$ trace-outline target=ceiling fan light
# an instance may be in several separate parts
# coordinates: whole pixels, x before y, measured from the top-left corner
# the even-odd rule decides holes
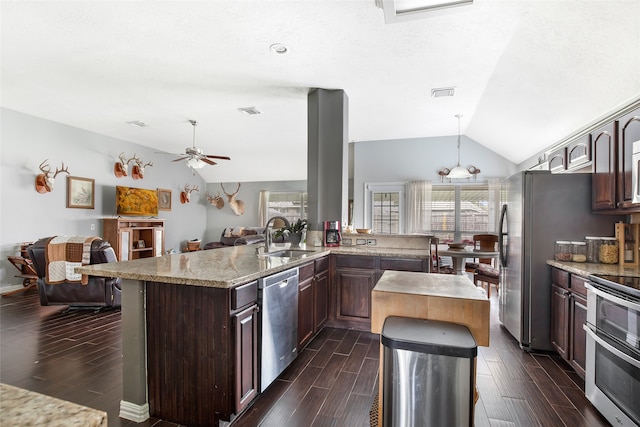
[[[187,166],[193,169],[199,169],[205,166],[205,163],[199,159],[197,158],[190,158],[187,162]]]

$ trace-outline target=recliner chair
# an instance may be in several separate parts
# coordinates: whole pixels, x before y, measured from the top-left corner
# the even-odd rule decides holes
[[[121,282],[119,278],[109,278],[93,276],[89,276],[87,284],[65,281],[61,283],[51,284],[46,282],[46,246],[52,237],[46,237],[38,240],[27,248],[28,253],[38,277],[38,287],[41,306],[54,305],[67,305],[73,308],[86,308],[119,307],[121,303]],[[91,242],[90,259],[90,264],[97,264],[117,261],[115,253],[108,241],[101,239],[97,239]]]

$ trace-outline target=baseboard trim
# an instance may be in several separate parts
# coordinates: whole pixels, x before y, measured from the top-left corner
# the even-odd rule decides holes
[[[139,405],[129,402],[122,400],[120,403],[120,410],[119,417],[122,418],[139,423],[143,422],[150,418],[149,411],[149,406],[147,402],[143,405]]]

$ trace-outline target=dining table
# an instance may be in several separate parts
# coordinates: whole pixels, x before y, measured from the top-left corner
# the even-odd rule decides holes
[[[447,249],[438,251],[440,256],[447,256],[452,258],[453,268],[456,274],[462,275],[465,274],[465,260],[468,258],[496,258],[500,255],[498,251],[485,251],[473,249],[469,250],[465,248],[449,248]]]

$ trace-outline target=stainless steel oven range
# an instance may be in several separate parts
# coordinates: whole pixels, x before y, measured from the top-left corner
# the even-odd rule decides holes
[[[587,321],[584,328],[587,333],[585,395],[613,426],[640,426],[640,277],[592,275],[587,286]]]

